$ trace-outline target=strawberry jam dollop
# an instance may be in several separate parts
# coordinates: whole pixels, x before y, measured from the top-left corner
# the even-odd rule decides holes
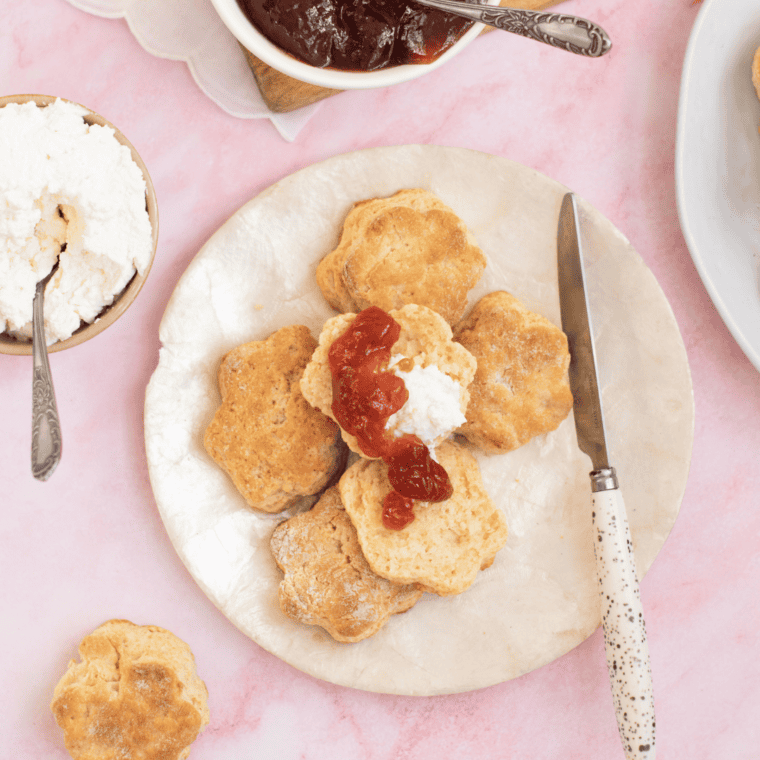
[[[453,489],[446,470],[431,458],[428,448],[417,436],[407,434],[397,437],[385,430],[387,419],[406,403],[408,394],[402,378],[387,370],[392,348],[400,334],[400,326],[388,313],[373,305],[359,313],[350,326],[330,347],[328,357],[332,378],[333,400],[331,408],[336,421],[347,432],[356,437],[360,449],[367,457],[383,459],[388,466],[388,476],[393,490],[386,497],[383,504],[383,523],[386,528],[400,530],[414,520],[413,504],[415,500],[438,502],[450,498]]]

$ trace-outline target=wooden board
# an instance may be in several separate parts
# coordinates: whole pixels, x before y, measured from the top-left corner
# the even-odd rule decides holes
[[[299,81],[277,71],[264,63],[243,47],[243,49],[258,87],[267,106],[275,113],[285,113],[311,104],[341,92],[341,90],[328,89]],[[511,7],[538,10],[557,4],[563,0],[509,0],[500,4]],[[493,30],[486,28],[483,33]]]

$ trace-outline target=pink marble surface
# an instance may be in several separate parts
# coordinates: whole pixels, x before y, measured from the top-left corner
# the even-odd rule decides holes
[[[497,32],[480,39],[451,64],[423,78],[391,89],[341,94],[325,102],[294,143],[285,143],[268,121],[242,121],[226,115],[199,91],[184,64],[152,57],[137,44],[124,21],[90,17],[62,0],[0,1],[0,94],[34,92],[64,96],[97,110],[123,130],[146,161],[157,189],[161,226],[158,254],[149,281],[133,308],[97,340],[51,357],[64,436],[64,458],[50,481],[37,483],[29,472],[31,365],[29,357],[0,356],[0,459],[2,466],[0,562],[3,644],[0,656],[0,759],[68,757],[48,706],[55,685],[82,636],[112,616],[165,626],[190,643],[210,692],[211,724],[194,746],[191,757],[219,760],[246,758],[365,760],[464,758],[622,758],[599,631],[564,658],[511,682],[459,696],[408,698],[359,692],[309,678],[259,648],[228,623],[193,582],[169,542],[153,501],[144,455],[142,413],[145,387],[157,362],[159,324],[167,299],[183,270],[207,238],[249,198],[296,169],[339,153],[377,145],[428,143],[478,149],[524,163],[566,184],[597,207],[629,238],[655,274],[669,299],[686,343],[694,384],[696,422],[692,469],[677,524],[642,586],[654,676],[660,758],[758,758],[760,740],[760,613],[760,377],[731,338],[701,284],[679,229],[673,177],[677,102],[683,53],[698,9],[687,0],[568,0],[562,8],[601,22],[616,44],[607,58],[592,62]]]

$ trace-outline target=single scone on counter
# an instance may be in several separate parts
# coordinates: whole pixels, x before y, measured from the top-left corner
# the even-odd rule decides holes
[[[71,661],[66,672],[55,688],[51,709],[59,726],[63,729],[65,745],[73,760],[185,760],[190,752],[191,745],[209,722],[208,693],[204,683],[197,674],[193,655],[188,645],[169,631],[153,625],[142,626],[123,620],[109,620],[85,637],[79,647],[81,662]]]
[[[218,383],[222,402],[205,432],[204,443],[207,452],[228,475],[249,506],[264,512],[279,512],[291,506],[300,499],[318,494],[343,470],[347,455],[337,424],[307,402],[301,391],[301,378],[317,344],[306,326],[294,325],[280,329],[262,341],[253,341],[237,347],[224,356],[218,371]]]
[[[23,341],[31,338],[32,306],[37,283],[50,272],[60,257],[60,267],[45,288],[45,331],[47,344],[69,338],[83,323],[92,323],[127,285],[136,273],[142,273],[149,267],[153,253],[153,233],[146,205],[146,182],[128,147],[117,140],[113,129],[84,121],[89,112],[81,106],[58,99],[43,108],[33,102],[8,104],[0,109],[0,331]]]

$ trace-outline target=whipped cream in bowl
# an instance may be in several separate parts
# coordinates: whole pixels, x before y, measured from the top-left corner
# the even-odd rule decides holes
[[[45,330],[49,353],[80,344],[107,328],[132,304],[147,278],[157,249],[158,216],[155,192],[146,166],[127,138],[103,117],[71,101],[44,95],[15,95],[0,98],[0,354],[32,354],[31,315],[35,288],[60,258],[60,267],[45,288]]]

